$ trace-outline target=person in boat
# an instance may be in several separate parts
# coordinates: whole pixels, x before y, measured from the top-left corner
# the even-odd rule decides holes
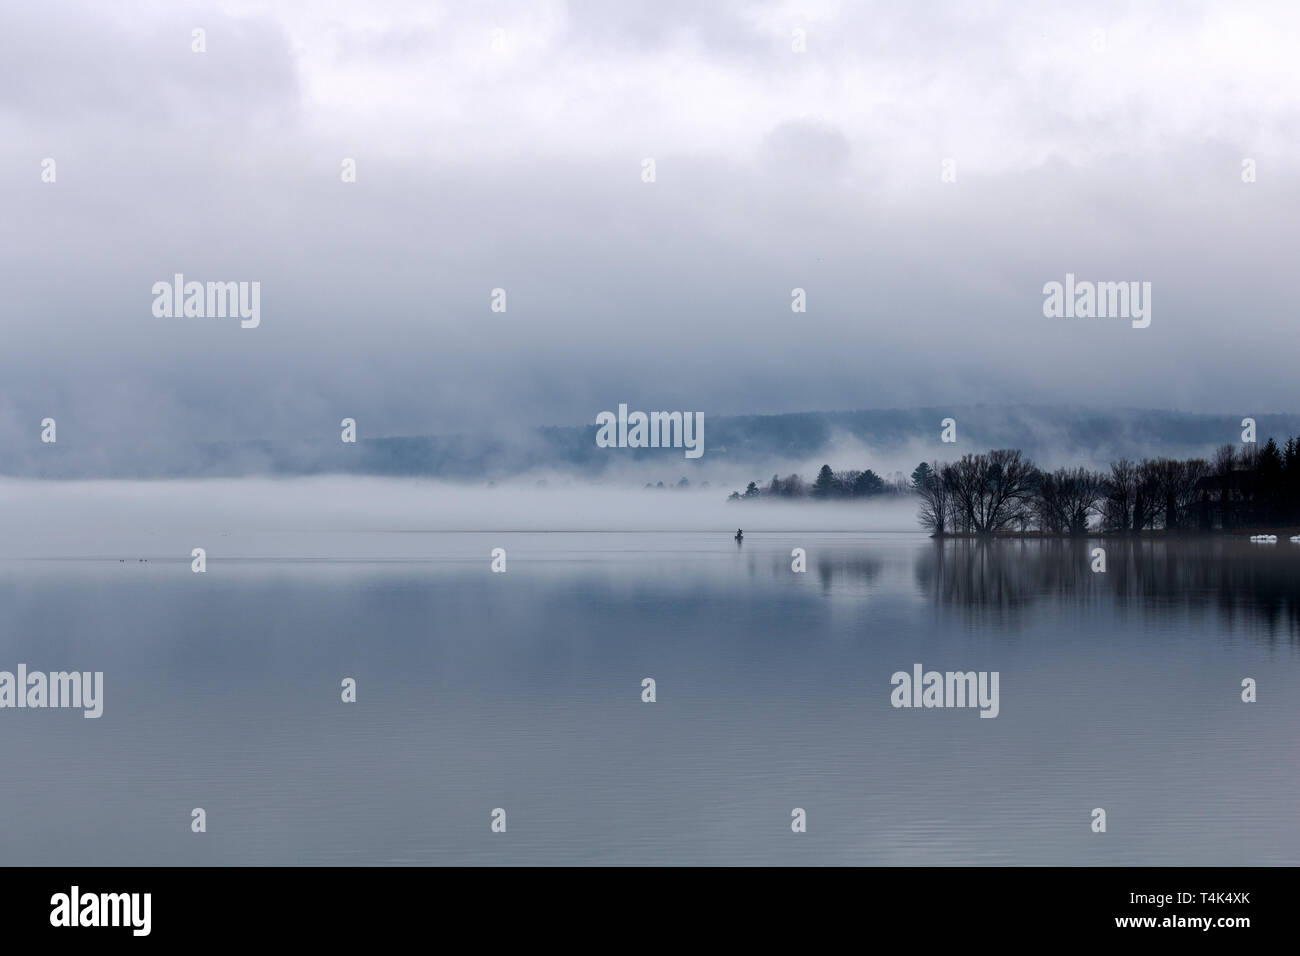
[[[738,530],[735,536],[735,541],[741,541],[743,538],[743,531],[739,529]]]

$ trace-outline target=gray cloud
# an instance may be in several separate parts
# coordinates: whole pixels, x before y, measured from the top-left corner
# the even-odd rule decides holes
[[[332,431],[346,414],[375,435],[579,423],[616,404],[725,413],[989,402],[1159,406],[1246,414],[1294,407],[1296,198],[1294,74],[1280,38],[1296,34],[1297,14],[1284,4],[1210,7],[1198,21],[1167,5],[1138,18],[1121,6],[1080,5],[1050,13],[954,4],[923,20],[887,7],[807,19],[809,53],[789,53],[795,14],[776,4],[727,6],[507,5],[480,10],[299,4],[259,8],[233,3],[178,12],[105,13],[92,4],[7,8],[0,16],[0,171],[10,226],[0,236],[9,275],[0,359],[0,442],[31,444],[42,416],[59,417],[62,440],[164,447],[181,439],[297,438]],[[1153,282],[1153,325],[1139,332],[1116,320],[1044,320],[1041,286],[1065,275]],[[179,271],[192,278],[261,281],[263,324],[152,317],[150,285]],[[191,27],[208,29],[208,54],[189,52]],[[357,158],[358,183],[339,183],[342,158]],[[790,290],[807,289],[809,313],[790,313]],[[488,311],[492,288],[507,288],[509,312]],[[40,160],[57,159],[58,183],[40,183]],[[1258,161],[1259,182],[1241,183],[1242,157]],[[658,182],[640,182],[645,156],[656,158]],[[940,182],[940,162],[955,159],[957,183]],[[1105,29],[1106,53],[1090,50],[1092,29]],[[492,28],[505,30],[506,52],[490,50]]]

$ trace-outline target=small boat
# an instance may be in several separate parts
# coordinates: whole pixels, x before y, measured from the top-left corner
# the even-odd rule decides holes
[[[743,531],[739,529],[734,537],[737,542],[741,542],[743,539]]]

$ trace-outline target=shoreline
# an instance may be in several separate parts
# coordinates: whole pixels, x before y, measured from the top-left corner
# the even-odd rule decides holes
[[[953,532],[928,535],[932,540],[959,539],[1035,539],[1068,540],[1106,539],[1137,540],[1231,539],[1238,538],[1247,539],[1256,535],[1275,535],[1278,539],[1277,543],[1288,543],[1291,536],[1300,535],[1300,527],[1292,526],[1281,528],[1246,528],[1230,530],[1176,530],[1171,532],[1161,529],[1145,529],[1139,532],[1130,532],[1095,530],[1079,533],[1057,533],[1034,530],[1018,531],[1001,531],[988,533],[966,532]]]

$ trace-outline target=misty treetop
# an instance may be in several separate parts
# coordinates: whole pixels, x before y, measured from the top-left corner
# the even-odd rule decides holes
[[[683,476],[674,483],[671,482],[666,485],[664,481],[652,482],[647,482],[644,487],[646,489],[662,489],[666,488],[687,489],[691,488],[691,483],[687,477]],[[710,487],[710,482],[704,481],[698,486],[702,489],[706,489]]]
[[[731,501],[761,498],[770,499],[796,499],[805,498],[823,500],[868,498],[883,495],[895,495],[909,493],[912,489],[900,472],[886,479],[869,469],[859,471],[854,469],[837,472],[827,463],[810,484],[797,474],[791,474],[783,478],[775,474],[766,485],[761,487],[756,481],[751,481],[744,492],[735,491],[726,499]]]
[[[1283,447],[1271,438],[1262,447],[1222,445],[1210,459],[1121,459],[1102,472],[1080,467],[1042,471],[1017,449],[1000,449],[981,454],[966,454],[959,461],[922,463],[912,473],[911,487],[922,501],[918,517],[923,527],[936,536],[1036,532],[1051,535],[1082,534],[1095,531],[1132,535],[1147,531],[1186,532],[1300,525],[1300,439],[1290,438]]]

